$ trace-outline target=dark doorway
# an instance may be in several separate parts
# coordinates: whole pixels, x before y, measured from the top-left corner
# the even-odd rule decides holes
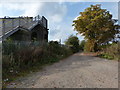
[[[36,32],[32,32],[31,37],[32,42],[33,41],[37,41],[37,33]]]
[[[48,35],[46,33],[44,36],[45,41],[46,40],[48,39]]]

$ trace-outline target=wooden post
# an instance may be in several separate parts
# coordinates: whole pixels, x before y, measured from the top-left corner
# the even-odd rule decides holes
[[[20,16],[19,18],[19,27],[20,25]]]
[[[46,18],[46,20],[46,30],[48,26],[47,23],[48,25],[47,20]]]
[[[3,19],[2,26],[3,27],[2,30],[2,34],[4,37],[5,33],[5,19]]]
[[[14,27],[14,19],[12,19],[12,30]]]
[[[40,17],[38,14],[38,19],[39,21]]]
[[[36,18],[35,16],[35,20],[36,22]]]

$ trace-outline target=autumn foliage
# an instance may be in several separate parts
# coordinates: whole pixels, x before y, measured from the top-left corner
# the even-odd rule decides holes
[[[116,20],[112,19],[112,15],[105,9],[101,9],[101,5],[97,5],[99,4],[95,5],[91,5],[90,7],[86,8],[84,12],[80,12],[80,14],[77,18],[77,19],[73,21],[74,30],[78,32],[80,34],[85,37],[86,43],[85,47],[86,51],[95,52],[93,51],[98,51],[100,46],[106,44],[110,41],[112,41],[115,37],[115,36],[118,32],[118,27],[120,27],[116,24]]]

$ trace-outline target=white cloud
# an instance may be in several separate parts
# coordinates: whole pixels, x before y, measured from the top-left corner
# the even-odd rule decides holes
[[[119,5],[118,8],[118,14],[119,12],[118,17],[118,23],[120,26],[120,2],[117,4]]]
[[[2,8],[7,10],[8,11],[20,11],[18,10],[25,12],[19,16],[35,16],[37,14],[38,8],[40,10],[43,5],[43,3],[7,3],[5,4],[6,3],[2,4]],[[4,16],[4,13],[3,14]]]
[[[6,3],[2,4],[2,8],[8,11],[9,12],[17,10],[17,11],[20,10],[24,12],[19,16],[35,16],[39,14],[39,15],[43,15],[45,16],[51,21],[55,23],[57,22],[61,22],[63,18],[66,14],[67,10],[67,7],[65,5],[57,3],[49,3],[51,2],[47,3],[49,2],[44,3],[46,2],[43,2],[39,3]],[[4,16],[5,14],[6,13],[1,14]]]
[[[49,3],[51,2],[47,3],[49,2],[43,4],[45,5],[41,8],[42,9],[38,11],[38,14],[46,16],[49,20],[51,22],[52,20],[52,23],[58,23],[62,21],[64,16],[65,16],[67,12],[67,8],[66,5],[61,4],[57,3],[53,2],[55,3]]]
[[[50,3],[46,2],[48,3],[44,3],[44,6],[40,8],[42,9],[38,11],[39,16],[40,15],[43,15],[48,19],[49,23],[49,29],[50,29],[49,33],[50,31],[49,36],[49,40],[57,40],[62,39],[64,42],[66,36],[67,38],[68,36],[71,32],[70,28],[71,28],[70,26],[72,25],[68,25],[64,23],[64,21],[65,23],[64,18],[66,18],[67,11],[67,7],[66,5],[62,3],[58,3],[54,2],[55,3],[48,2]],[[67,22],[68,24],[68,21]]]
[[[50,37],[50,40],[60,40],[61,38],[62,42],[63,43],[68,37],[69,36],[72,34],[73,34],[72,26],[65,24],[63,25],[62,23],[61,25],[57,25],[59,26],[54,30],[54,35],[52,31],[49,37]],[[75,32],[74,33],[75,35]]]
[[[64,18],[67,12],[67,8],[66,5],[62,4],[64,3],[59,3],[53,2],[55,3],[47,2],[43,2],[41,3],[13,3],[15,4],[11,3],[3,4],[3,8],[10,12],[13,11],[17,10],[18,12],[19,10],[23,12],[24,13],[22,13],[18,16],[33,16],[33,17],[37,15],[44,16],[48,19],[50,32],[49,36],[50,38],[48,39],[53,40],[58,40],[62,38],[64,38],[62,37],[67,35],[65,35],[66,33],[64,32],[65,30],[66,29],[62,27],[68,27],[61,23],[64,22]],[[68,32],[67,34],[69,34],[69,31],[70,30],[65,31]],[[5,15],[3,12],[3,16]],[[10,16],[9,14],[8,16]]]
[[[41,2],[61,2],[59,3],[66,2],[118,2],[120,0],[1,0],[0,2],[4,3],[9,2],[38,2],[36,3]]]
[[[60,15],[56,14],[56,15],[51,16],[51,20],[53,20],[53,22],[61,22],[62,21],[62,17]]]
[[[22,14],[25,16],[36,16],[37,15],[39,10],[41,10],[44,5],[44,3],[39,3],[31,4],[31,3],[26,5],[28,6],[25,8],[25,13]]]
[[[9,11],[20,10],[24,12],[19,15],[22,16],[32,16],[41,15],[45,16],[48,20],[49,24],[49,30],[50,28],[49,33],[50,31],[49,36],[49,40],[57,40],[62,39],[62,42],[64,42],[67,37],[72,34],[76,34],[77,33],[73,31],[72,22],[68,22],[75,19],[74,18],[69,20],[70,21],[64,21],[65,16],[66,18],[67,11],[67,7],[64,3],[63,4],[64,0],[61,0],[61,2],[57,3],[58,1],[57,2],[55,1],[54,3],[48,2],[30,1],[28,4],[28,0],[27,2],[26,0],[21,3],[20,4],[18,0],[17,3],[3,3],[2,6],[3,4],[2,8],[6,8]],[[105,2],[109,1],[107,0],[101,0],[101,2],[107,1]],[[81,1],[87,2],[87,0],[78,0]],[[96,1],[90,0],[88,1],[91,2],[89,1],[97,2],[97,0]],[[0,14],[0,16],[1,16],[5,14]],[[108,2],[113,1],[113,0],[108,0],[110,1]],[[79,38],[82,39],[83,39],[83,37]],[[76,0],[73,1],[76,2]],[[118,1],[116,0],[114,0],[114,1]],[[8,2],[7,0],[6,2]],[[78,37],[80,37],[79,35]],[[31,2],[33,3],[30,3]]]

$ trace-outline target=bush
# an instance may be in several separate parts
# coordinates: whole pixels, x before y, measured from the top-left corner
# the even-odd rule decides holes
[[[116,43],[114,43],[110,45],[103,50],[102,57],[110,59],[113,59],[120,60],[120,42]]]
[[[50,41],[50,42],[43,45],[37,44],[37,45],[33,43],[31,44],[33,45],[29,44],[25,44],[24,42],[24,46],[22,43],[8,42],[3,42],[2,58],[3,60],[2,59],[3,73],[2,71],[3,75],[3,80],[10,77],[10,76],[13,77],[13,75],[18,75],[18,72],[22,72],[26,70],[29,70],[31,67],[38,66],[40,67],[46,64],[50,64],[58,61],[61,59],[66,57],[72,54],[72,51],[68,48],[65,46],[60,44],[56,41]]]
[[[71,48],[72,52],[74,53],[79,52],[79,41],[78,37],[72,35],[65,41],[65,45],[66,45]]]
[[[85,44],[85,40],[82,40],[80,43],[80,50],[82,50],[83,52]]]

